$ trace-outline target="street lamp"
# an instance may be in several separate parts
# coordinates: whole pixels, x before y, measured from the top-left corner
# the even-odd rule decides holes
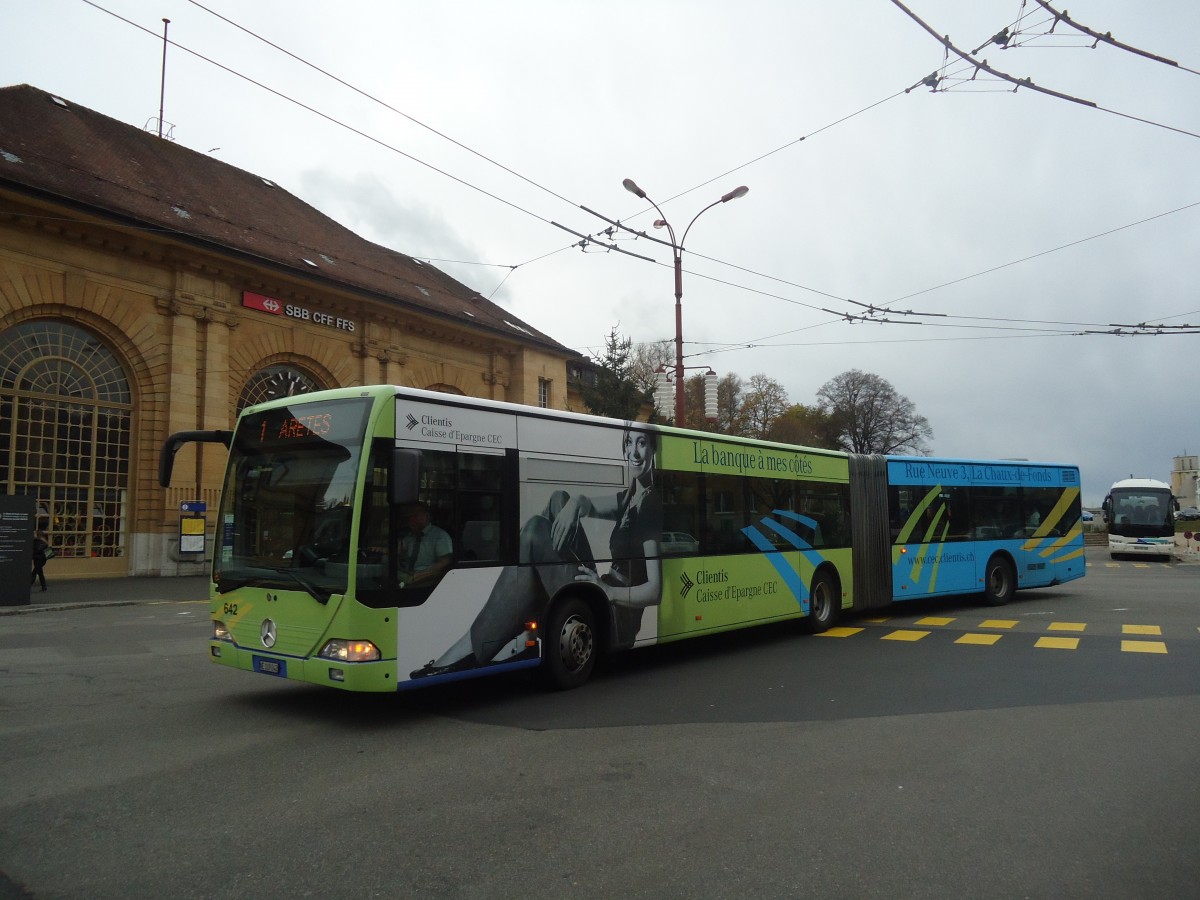
[[[675,293],[675,348],[676,352],[675,369],[675,425],[682,428],[685,423],[685,401],[682,326],[682,258],[683,244],[691,227],[702,214],[713,207],[744,196],[749,190],[747,186],[739,186],[702,209],[694,216],[683,233],[683,237],[677,242],[673,228],[656,203],[631,179],[625,178],[622,183],[625,189],[639,198],[650,203],[661,217],[652,224],[657,228],[665,227],[668,231],[674,259]]]

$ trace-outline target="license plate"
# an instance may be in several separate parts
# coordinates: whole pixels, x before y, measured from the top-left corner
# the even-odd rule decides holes
[[[281,677],[286,677],[286,661],[270,659],[258,656],[253,657],[253,671]]]

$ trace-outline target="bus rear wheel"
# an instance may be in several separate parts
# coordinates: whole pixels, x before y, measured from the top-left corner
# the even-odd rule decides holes
[[[589,679],[595,666],[597,653],[596,634],[593,611],[587,603],[577,597],[564,600],[553,608],[543,639],[543,662],[540,668],[541,680],[547,687],[557,690],[568,690],[581,686]]]
[[[985,602],[991,606],[1000,606],[1010,601],[1015,591],[1016,576],[1012,564],[1005,557],[997,555],[989,559],[985,573],[985,589],[984,594]]]
[[[809,615],[802,620],[805,631],[811,634],[823,633],[831,627],[836,619],[840,606],[838,593],[835,581],[827,572],[817,572],[814,577],[810,590],[809,605]]]

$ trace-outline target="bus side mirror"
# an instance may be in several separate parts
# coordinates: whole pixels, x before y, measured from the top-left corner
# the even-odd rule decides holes
[[[392,469],[390,482],[389,501],[394,505],[410,503],[417,500],[420,476],[420,451],[406,448],[394,448],[392,456]]]
[[[184,444],[192,442],[203,443],[222,443],[227,449],[231,448],[234,434],[232,431],[212,430],[210,431],[187,431],[174,433],[167,438],[160,450],[158,477],[160,486],[168,489],[171,481],[175,456],[178,451]]]
[[[1111,495],[1104,497],[1102,505],[1102,517],[1106,523],[1111,519],[1112,503]]]

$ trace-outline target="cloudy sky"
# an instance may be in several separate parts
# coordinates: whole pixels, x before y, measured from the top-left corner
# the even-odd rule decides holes
[[[688,364],[779,379],[793,402],[810,403],[826,381],[853,367],[885,377],[930,420],[935,455],[1074,461],[1083,467],[1085,503],[1096,505],[1114,479],[1131,475],[1168,479],[1174,455],[1200,452],[1200,334],[1112,335],[1113,325],[1200,325],[1200,5],[1191,0],[1054,0],[1076,22],[1179,65],[1092,43],[1062,22],[1048,36],[1050,16],[1033,0],[906,0],[907,7],[960,49],[1002,72],[1095,105],[1083,105],[973,73],[891,0],[659,0],[462,2],[251,0],[3,0],[6,35],[0,84],[28,83],[141,128],[159,115],[163,17],[170,20],[164,116],[177,142],[277,182],[369,239],[436,264],[570,347],[589,353],[614,326],[637,342],[675,337],[670,249],[625,232],[610,241],[603,216],[652,233],[653,210],[621,187],[635,179],[681,234],[695,215],[734,186],[749,185],[746,197],[705,211],[684,242],[684,338]],[[1022,29],[1008,50],[987,40],[1019,20]],[[938,71],[940,90],[909,88]],[[883,323],[846,322],[876,307]],[[592,243],[584,252],[575,231],[630,253]]]

